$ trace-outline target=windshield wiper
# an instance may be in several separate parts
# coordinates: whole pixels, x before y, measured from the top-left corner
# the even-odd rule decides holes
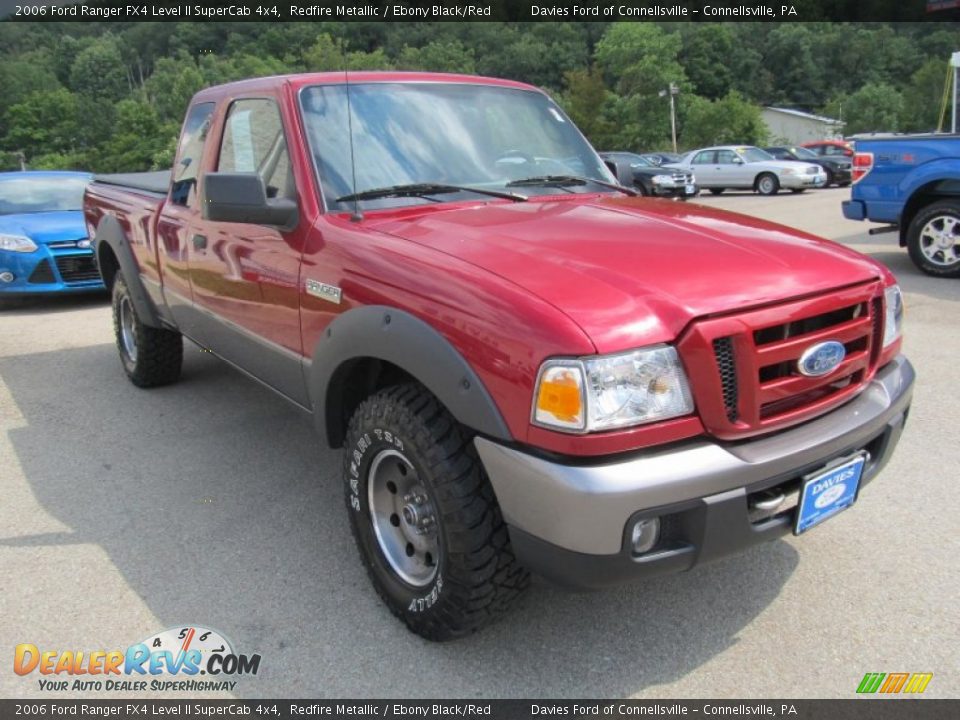
[[[336,202],[358,201],[395,197],[415,197],[458,192],[471,192],[492,197],[507,199],[517,202],[527,201],[527,196],[516,193],[464,186],[440,183],[413,183],[372,189],[337,197]]]
[[[570,175],[547,175],[524,178],[506,183],[506,187],[540,186],[545,187],[565,187],[575,185],[585,185],[590,183],[625,193],[631,196],[637,196],[638,192],[621,185],[587,177]]]

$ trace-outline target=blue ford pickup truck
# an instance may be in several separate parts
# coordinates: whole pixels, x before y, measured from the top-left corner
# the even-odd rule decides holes
[[[906,246],[915,265],[928,274],[941,277],[960,277],[960,135],[893,135],[856,139],[851,200],[843,202],[843,215],[849,219],[885,223],[899,230],[900,246]]]

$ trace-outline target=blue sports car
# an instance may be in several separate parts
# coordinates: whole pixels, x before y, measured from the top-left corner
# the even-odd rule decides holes
[[[92,176],[86,173],[50,171],[0,172],[0,297],[104,290],[81,211],[84,191]]]

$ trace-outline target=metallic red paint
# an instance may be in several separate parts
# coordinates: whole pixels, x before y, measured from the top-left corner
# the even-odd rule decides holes
[[[524,203],[482,200],[370,211],[358,222],[341,213],[324,213],[296,102],[297,91],[306,85],[344,82],[343,72],[249,80],[201,91],[193,102],[218,102],[203,161],[205,171],[214,168],[226,106],[239,97],[274,97],[280,104],[299,196],[300,226],[290,233],[268,232],[276,253],[259,248],[250,227],[204,222],[198,214],[177,220],[209,236],[214,254],[233,244],[265,270],[245,277],[244,297],[230,297],[229,263],[213,263],[207,270],[221,278],[192,294],[211,313],[231,306],[231,321],[287,350],[309,358],[331,320],[353,307],[377,303],[404,309],[434,326],[474,366],[517,440],[558,454],[608,455],[696,436],[706,431],[699,415],[629,429],[586,435],[570,435],[529,425],[536,370],[547,357],[601,354],[678,340],[693,389],[717,382],[705,376],[687,331],[696,322],[716,320],[735,324],[742,313],[759,313],[785,302],[810,297],[813,305],[842,288],[873,282],[878,288],[894,281],[884,266],[838,244],[761,220],[687,203],[627,198],[614,193],[539,197]],[[158,241],[157,218],[168,224],[178,212],[152,198],[97,185],[84,203],[88,225],[94,229],[104,214],[116,215],[127,230],[142,274],[169,283],[182,282],[184,268],[194,283],[206,257],[188,242],[171,249],[165,236]],[[392,73],[350,73],[351,82],[445,82],[494,84],[540,92],[521,83],[468,76]],[[303,292],[308,278],[342,288],[342,303],[333,305]],[[881,364],[892,356],[899,343],[879,357]]]

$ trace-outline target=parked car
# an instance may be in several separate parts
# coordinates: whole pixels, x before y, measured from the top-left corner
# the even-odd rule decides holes
[[[678,163],[671,166],[695,173],[699,187],[709,189],[712,194],[720,194],[726,189],[752,189],[763,195],[775,195],[782,187],[797,193],[815,187],[824,187],[826,176],[820,166],[812,163],[778,160],[759,148],[751,146],[721,146],[695,150],[689,153]]]
[[[805,147],[820,156],[833,157],[843,157],[852,158],[854,154],[854,146],[851,142],[840,140],[823,140],[803,143],[800,147]]]
[[[851,183],[851,176],[852,160],[844,156],[819,156],[807,148],[796,146],[776,146],[763,149],[777,159],[798,161],[818,164],[823,169],[826,176],[824,187],[828,187],[835,183],[843,188]]]
[[[71,293],[105,290],[99,274],[81,210],[84,191],[92,176],[88,173],[48,171],[0,172],[0,298],[20,297],[54,293]]]
[[[654,153],[642,153],[640,156],[654,165],[659,166],[678,162],[683,156],[679,154],[666,152],[656,152]]]
[[[143,388],[174,382],[181,374],[182,339],[187,336],[311,414],[324,441],[342,451],[342,483],[349,525],[372,583],[390,610],[421,636],[438,641],[468,634],[504,611],[527,585],[531,569],[568,586],[599,587],[696,565],[790,533],[803,533],[854,505],[891,455],[906,421],[915,373],[901,351],[900,292],[886,266],[840,245],[758,219],[689,204],[651,202],[616,184],[605,165],[558,105],[538,89],[514,81],[421,73],[338,73],[262,78],[201,90],[188,107],[171,182],[161,176],[96,179],[86,192],[85,215],[113,301],[114,329],[121,367],[132,383]],[[844,547],[876,551],[875,545],[840,528]],[[176,454],[177,445],[158,435],[158,453]],[[348,596],[350,585],[329,591]]]
[[[695,176],[691,173],[666,167],[662,168],[654,165],[639,155],[627,152],[616,151],[612,152],[599,152],[600,156],[621,184],[637,189],[642,195],[683,199],[684,200],[697,195],[699,191],[696,184]]]
[[[853,186],[850,200],[843,203],[843,213],[846,218],[887,224],[889,230],[899,231],[899,246],[906,246],[915,265],[927,274],[943,277],[960,277],[960,136],[929,135],[901,135],[879,136],[857,141],[857,152],[853,160]]]

